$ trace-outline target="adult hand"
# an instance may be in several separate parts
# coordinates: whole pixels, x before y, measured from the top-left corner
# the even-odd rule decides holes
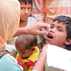
[[[47,32],[49,29],[49,28],[47,24],[39,22],[35,23],[37,24],[30,26],[32,27],[28,27],[28,32],[29,34],[38,35],[42,35],[46,33],[45,31],[41,31],[40,29],[42,28],[46,28]]]
[[[45,28],[47,32],[49,29],[49,28],[47,24],[39,22],[35,23],[37,24],[27,27],[19,28],[18,29],[14,36],[18,36],[23,34],[27,34],[38,35],[42,35],[46,33],[45,31],[42,31],[39,29],[44,28]]]

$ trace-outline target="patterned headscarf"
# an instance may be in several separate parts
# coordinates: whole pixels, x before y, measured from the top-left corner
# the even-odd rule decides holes
[[[20,15],[20,5],[18,1],[19,0],[0,0],[0,56],[1,56],[6,53],[5,52],[3,49],[4,45],[4,41],[5,42],[11,38],[15,33],[17,30],[19,25]]]

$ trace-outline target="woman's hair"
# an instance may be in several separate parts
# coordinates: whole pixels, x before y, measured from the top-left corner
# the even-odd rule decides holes
[[[37,39],[35,35],[25,34],[18,36],[17,40],[16,38],[15,46],[18,47],[21,45],[25,45],[25,49],[30,49],[35,46],[37,46]]]
[[[20,2],[25,2],[26,5],[28,1],[29,4],[32,4],[32,0],[17,0]]]
[[[71,39],[71,18],[67,16],[59,15],[61,16],[57,16],[53,21],[54,23],[54,21],[58,21],[59,23],[62,22],[64,23],[62,24],[66,24],[66,29],[67,35],[66,39]],[[71,50],[71,43],[70,45],[66,45],[66,49]]]

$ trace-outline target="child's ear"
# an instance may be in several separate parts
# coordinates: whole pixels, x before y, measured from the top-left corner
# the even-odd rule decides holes
[[[71,39],[66,39],[65,43],[66,45],[70,45],[71,43]]]
[[[33,47],[32,50],[35,50],[35,47]]]

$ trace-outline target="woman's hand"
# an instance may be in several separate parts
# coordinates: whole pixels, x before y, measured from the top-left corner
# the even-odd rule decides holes
[[[27,28],[28,30],[29,35],[30,34],[37,35],[42,35],[46,33],[45,31],[41,31],[40,29],[42,28],[46,28],[47,32],[49,29],[49,28],[47,24],[39,22],[38,21],[35,25],[31,25],[33,26]]]
[[[18,28],[18,29],[14,36],[18,36],[23,34],[27,34],[38,35],[42,35],[46,33],[45,31],[42,31],[39,29],[44,28],[45,28],[47,32],[49,29],[49,28],[47,24],[39,22],[38,22],[33,25],[28,27]]]

